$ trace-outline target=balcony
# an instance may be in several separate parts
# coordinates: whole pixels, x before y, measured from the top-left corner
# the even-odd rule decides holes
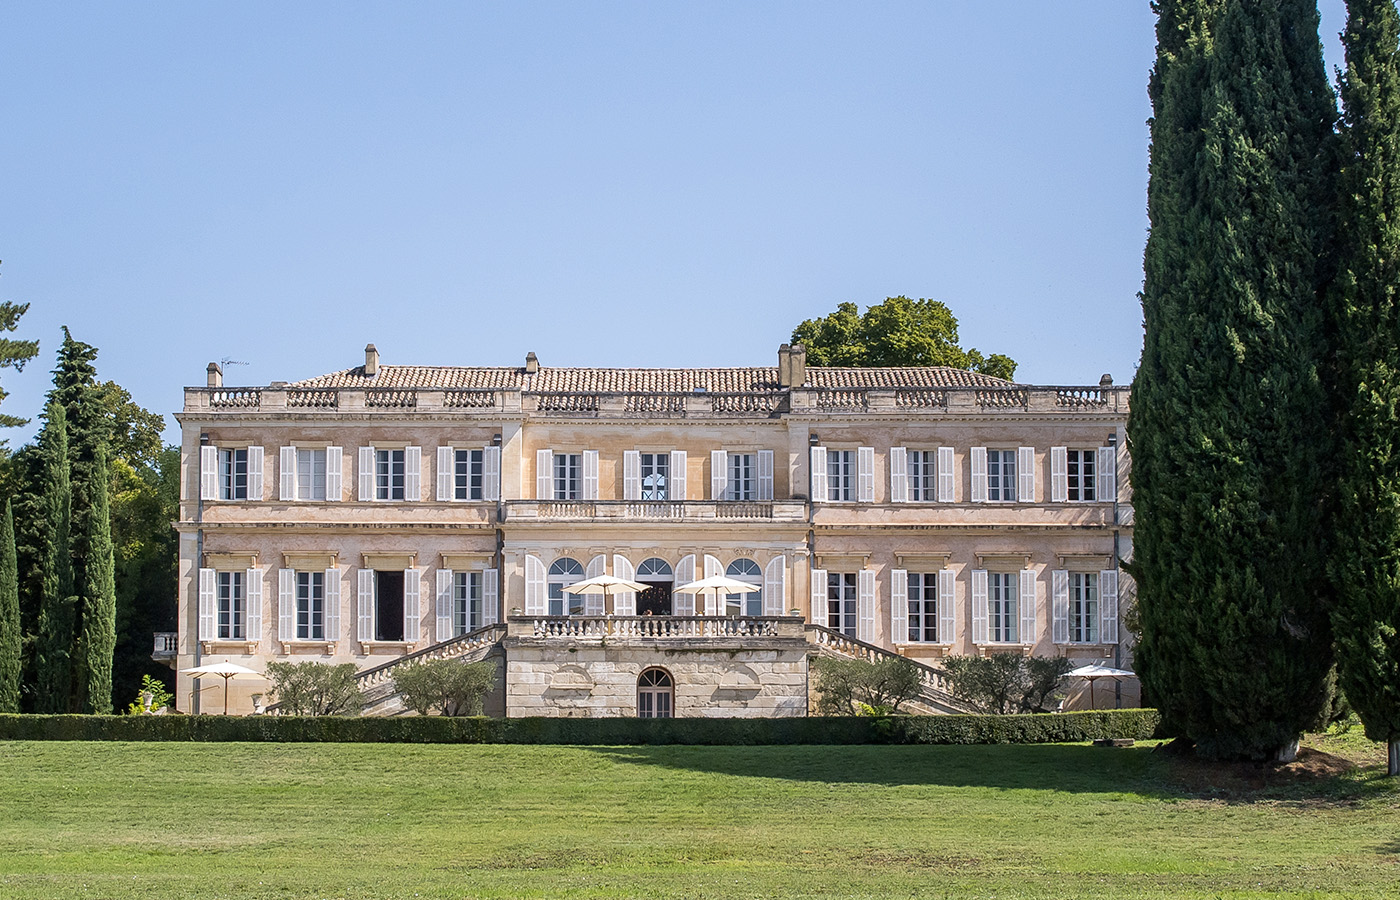
[[[176,659],[178,642],[178,634],[174,632],[156,632],[154,636],[153,649],[151,657],[154,661],[167,663],[173,665]]]
[[[752,521],[800,522],[805,520],[805,502],[800,500],[760,501],[604,501],[515,500],[505,502],[506,520],[553,521],[674,521],[681,522]]]
[[[507,621],[507,640],[514,644],[652,646],[660,644],[679,646],[769,645],[775,641],[805,642],[804,622],[800,617],[738,616],[512,616]]]

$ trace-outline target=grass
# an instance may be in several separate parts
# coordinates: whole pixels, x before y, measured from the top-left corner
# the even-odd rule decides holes
[[[1315,739],[1368,764],[1354,769],[1313,751],[1299,768],[1207,767],[1171,758],[1147,745],[1124,750],[1086,746],[578,747],[460,745],[0,743],[0,898],[636,897],[641,898],[821,897],[1172,898],[1362,898],[1400,895],[1400,787],[1368,761],[1376,746],[1349,734]]]

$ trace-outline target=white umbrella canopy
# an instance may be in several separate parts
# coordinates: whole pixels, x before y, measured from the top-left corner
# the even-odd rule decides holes
[[[188,674],[197,680],[206,675],[214,675],[224,678],[224,714],[227,715],[228,709],[228,680],[234,677],[266,677],[256,671],[240,665],[228,662],[222,662],[198,666],[180,671],[184,674]]]
[[[614,595],[621,593],[640,592],[647,589],[647,585],[609,575],[600,575],[563,587],[562,590],[569,593],[603,594]]]
[[[714,575],[673,588],[675,593],[699,594],[708,592],[732,594],[737,593],[759,593],[763,588],[722,575]]]
[[[1135,672],[1096,664],[1082,666],[1070,671],[1066,676],[1083,678],[1089,681],[1089,696],[1091,704],[1091,709],[1094,709],[1094,685],[1098,678],[1110,678],[1137,677]]]

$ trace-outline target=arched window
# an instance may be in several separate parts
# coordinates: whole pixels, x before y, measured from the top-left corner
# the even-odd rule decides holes
[[[730,563],[726,570],[727,576],[760,588],[758,592],[742,594],[726,594],[725,614],[732,616],[746,615],[751,616],[762,616],[763,604],[762,596],[763,578],[762,571],[756,562],[750,559],[740,558]]]
[[[653,557],[645,560],[639,565],[636,571],[636,581],[666,581],[674,579],[673,569],[665,560]]]
[[[673,717],[674,702],[674,689],[672,677],[664,669],[650,668],[642,672],[638,680],[638,716],[645,718],[666,718]]]
[[[556,560],[549,568],[547,580],[550,615],[582,615],[584,600],[582,595],[565,593],[562,588],[584,579],[584,567],[577,560],[566,557]]]

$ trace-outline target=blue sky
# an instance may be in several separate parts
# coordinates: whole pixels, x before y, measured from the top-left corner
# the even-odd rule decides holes
[[[1155,44],[1148,0],[949,2],[927,3],[440,3],[6,4],[0,47],[0,299],[32,303],[19,335],[42,340],[41,356],[22,373],[0,372],[8,414],[38,414],[63,325],[99,349],[99,374],[124,384],[142,405],[167,415],[181,407],[181,386],[202,383],[206,362],[230,357],[227,384],[293,380],[357,364],[372,341],[388,364],[518,365],[532,349],[545,365],[657,366],[770,365],[795,324],[851,300],[865,306],[895,294],[943,299],[960,319],[963,345],[1015,357],[1020,381],[1094,384],[1104,371],[1129,381],[1141,349],[1141,256],[1145,233],[1147,78]],[[1329,65],[1338,62],[1343,0],[1321,2]],[[34,425],[0,432],[15,446],[29,439]]]

